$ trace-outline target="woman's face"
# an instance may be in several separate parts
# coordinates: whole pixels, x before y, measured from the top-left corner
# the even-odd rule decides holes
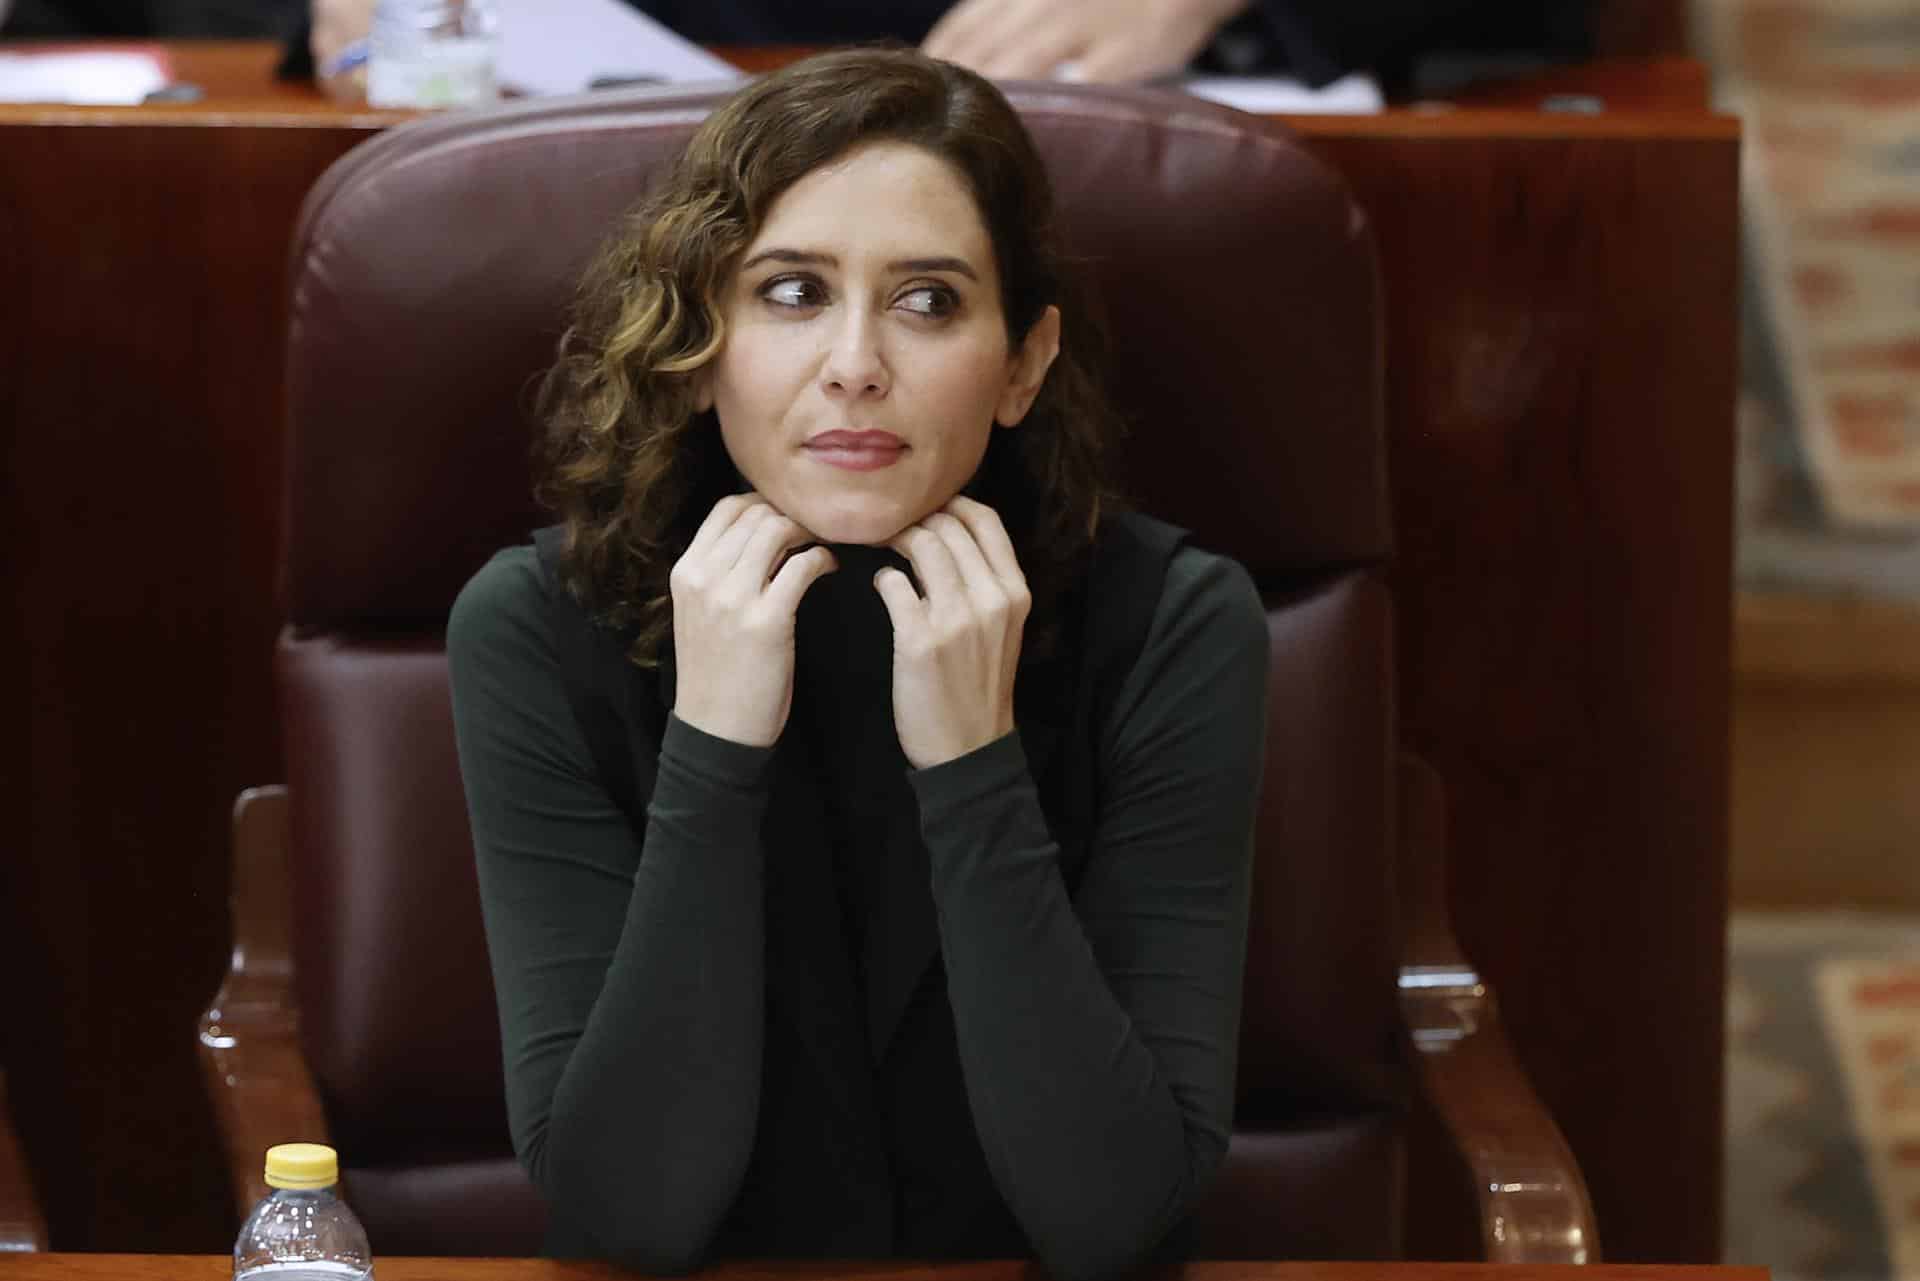
[[[822,542],[879,544],[947,504],[975,474],[996,424],[1011,429],[1025,416],[1058,349],[1059,313],[1050,306],[1016,351],[1009,344],[995,257],[987,230],[962,178],[940,158],[908,143],[884,142],[863,146],[805,175],[776,200],[720,301],[727,326],[722,349],[704,372],[699,404],[715,409],[729,457],[752,488]]]

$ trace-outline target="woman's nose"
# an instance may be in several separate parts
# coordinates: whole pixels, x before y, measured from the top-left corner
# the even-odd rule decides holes
[[[849,308],[834,333],[834,339],[822,366],[822,380],[826,390],[831,394],[855,397],[884,395],[891,381],[879,345],[876,318]]]

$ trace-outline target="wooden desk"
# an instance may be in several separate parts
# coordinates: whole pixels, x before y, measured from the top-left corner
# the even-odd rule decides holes
[[[1397,522],[1403,736],[1439,766],[1453,799],[1452,890],[1462,938],[1500,992],[1517,1048],[1587,1171],[1608,1259],[1710,1261],[1718,1253],[1738,126],[1663,91],[1649,110],[1591,116],[1460,109],[1289,121],[1351,184],[1376,224],[1387,291],[1388,413]],[[0,871],[0,972],[13,977],[3,1025],[18,1120],[60,1248],[216,1250],[230,1233],[212,1120],[196,1077],[190,1031],[225,962],[226,811],[238,789],[281,777],[269,668],[279,496],[284,257],[299,200],[326,165],[398,116],[333,109],[312,88],[268,83],[269,47],[178,46],[180,73],[220,89],[203,103],[132,110],[0,107],[0,601],[0,664],[21,714],[0,715],[0,808],[17,834]]]
[[[1397,1264],[1216,1262],[1190,1264],[1160,1275],[1176,1281],[1768,1281],[1769,1271],[1759,1268],[1663,1266],[1503,1267],[1479,1264]],[[1024,1262],[988,1261],[926,1265],[885,1262],[726,1264],[699,1273],[707,1281],[1044,1281],[1045,1273]],[[231,1256],[46,1254],[0,1257],[0,1275],[11,1281],[229,1281],[232,1274]],[[635,1274],[601,1264],[537,1259],[466,1259],[379,1257],[374,1264],[380,1281],[631,1281]]]
[[[144,119],[166,116],[199,120],[211,115],[307,115],[381,123],[407,118],[410,112],[342,108],[309,82],[279,82],[272,77],[280,49],[271,43],[255,41],[190,41],[89,47],[135,47],[156,52],[174,81],[198,86],[206,96],[196,103],[153,104],[136,108],[87,108],[84,113],[96,119],[114,119],[117,112],[132,112]],[[1701,113],[1708,107],[1709,89],[1704,66],[1692,58],[1672,55],[1649,58],[1610,57],[1543,73],[1481,82],[1442,103],[1424,104],[1427,109],[1449,106],[1531,114],[1547,99],[1571,96],[1595,98],[1611,111]],[[758,72],[784,66],[810,51],[800,47],[766,46],[716,51],[743,70]],[[0,105],[0,120],[15,116],[45,118],[50,107]],[[54,49],[79,47],[57,42],[16,42],[7,49]]]

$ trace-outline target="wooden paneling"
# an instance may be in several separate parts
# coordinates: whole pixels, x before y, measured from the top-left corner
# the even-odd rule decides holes
[[[1452,886],[1459,932],[1502,993],[1514,1041],[1586,1168],[1609,1259],[1707,1261],[1717,1250],[1735,203],[1735,129],[1695,111],[1593,118],[1462,112],[1298,121],[1311,146],[1352,182],[1378,228],[1385,272],[1405,735],[1445,776],[1455,817]],[[238,789],[279,778],[270,687],[284,252],[300,197],[323,167],[389,118],[330,114],[309,101],[298,110],[213,104],[148,113],[0,109],[0,472],[7,609],[0,659],[24,715],[1,719],[0,801],[21,835],[0,868],[0,925],[11,984],[8,1056],[21,1127],[61,1248],[217,1251],[229,1233],[218,1153],[189,1038],[225,952],[226,811]]]
[[[281,480],[279,419],[285,250],[299,202],[316,175],[362,136],[351,129],[53,124],[0,127],[0,524],[7,552],[0,560],[0,666],[16,692],[1,723],[0,804],[17,842],[0,865],[12,1085],[23,1142],[36,1162],[57,1246],[211,1250],[228,1234],[218,1148],[193,1059],[192,1029],[226,959],[227,812],[238,789],[281,777],[267,656],[275,633],[274,546]]]
[[[1737,159],[1729,131],[1711,126],[1647,137],[1357,137],[1315,127],[1311,145],[1350,180],[1377,227],[1387,294],[1390,454],[1396,512],[1403,739],[1441,770],[1453,816],[1450,881],[1460,939],[1499,990],[1517,1049],[1587,1172],[1607,1259],[1709,1261],[1718,1250],[1732,432]]]

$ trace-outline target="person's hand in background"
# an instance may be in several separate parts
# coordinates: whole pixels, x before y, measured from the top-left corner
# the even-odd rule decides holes
[[[365,59],[359,59],[350,66],[343,66],[343,57],[354,44],[368,40],[375,0],[311,0],[311,24],[309,40],[316,78],[329,93],[336,97],[365,97]]]
[[[1106,82],[1140,81],[1183,69],[1223,24],[1246,9],[1251,0],[960,0],[929,33],[923,47],[929,55],[968,66],[981,74],[998,78],[1062,78]]]

